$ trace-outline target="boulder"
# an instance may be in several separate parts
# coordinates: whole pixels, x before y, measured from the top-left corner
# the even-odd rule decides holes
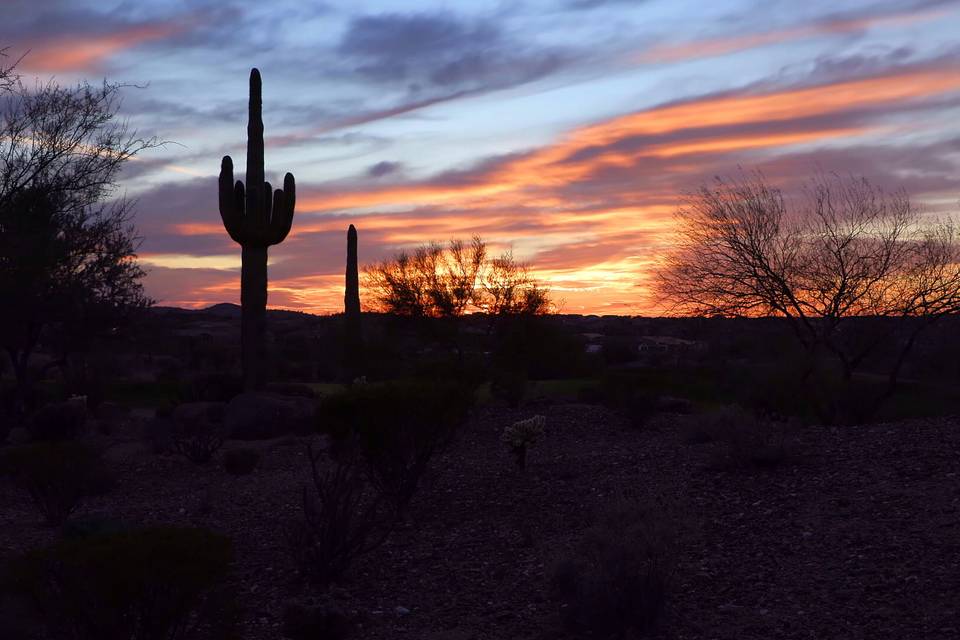
[[[312,429],[315,415],[315,402],[307,398],[262,392],[241,394],[233,398],[227,406],[225,421],[226,430],[229,438],[241,440],[255,440],[270,439],[293,433],[307,433]]]

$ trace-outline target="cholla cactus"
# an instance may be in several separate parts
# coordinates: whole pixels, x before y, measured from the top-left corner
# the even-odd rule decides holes
[[[545,417],[541,415],[536,415],[528,419],[519,421],[505,428],[501,436],[501,440],[509,445],[515,457],[517,464],[521,469],[525,468],[527,447],[533,445],[544,432],[546,423]]]

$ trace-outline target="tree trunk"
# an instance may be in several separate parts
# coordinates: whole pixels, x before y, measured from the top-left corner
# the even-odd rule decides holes
[[[241,349],[244,392],[263,390],[266,383],[266,313],[267,291],[267,247],[251,246],[242,246],[241,301],[242,310],[241,321]]]

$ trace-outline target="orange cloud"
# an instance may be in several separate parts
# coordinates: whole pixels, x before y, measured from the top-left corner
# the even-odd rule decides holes
[[[960,76],[955,69],[904,72],[876,77],[754,95],[719,96],[645,110],[579,129],[557,143],[503,164],[476,182],[464,185],[421,184],[309,195],[299,198],[298,207],[304,211],[334,211],[376,206],[406,204],[435,206],[456,203],[458,207],[468,207],[471,199],[493,198],[502,202],[509,192],[514,199],[524,200],[524,194],[564,185],[586,178],[605,166],[630,166],[643,157],[670,157],[711,152],[725,152],[821,141],[861,134],[866,129],[850,127],[825,127],[815,131],[788,131],[778,134],[742,134],[725,138],[705,133],[702,139],[656,144],[625,154],[603,153],[590,160],[572,160],[578,152],[611,145],[621,140],[639,136],[665,136],[677,132],[756,123],[789,123],[800,119],[834,114],[853,109],[864,110],[960,90]]]
[[[108,58],[118,53],[138,46],[147,42],[164,39],[180,32],[185,28],[183,24],[174,23],[135,26],[121,31],[101,35],[81,36],[62,35],[33,47],[22,63],[24,69],[35,72],[51,73],[84,71],[95,68]]]
[[[898,26],[932,20],[950,12],[942,9],[934,9],[926,11],[902,13],[871,17],[841,18],[790,28],[738,36],[707,39],[683,43],[662,45],[654,47],[636,57],[636,61],[643,64],[654,63],[667,63],[718,56],[773,44],[778,44],[791,40],[799,40],[828,35],[835,35],[861,32],[875,27]]]

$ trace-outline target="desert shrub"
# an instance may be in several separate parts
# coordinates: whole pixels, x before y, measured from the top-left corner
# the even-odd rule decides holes
[[[634,427],[642,427],[658,410],[657,399],[650,389],[645,387],[642,380],[629,372],[614,371],[606,371],[601,379],[600,392],[605,404],[623,413]]]
[[[260,453],[253,449],[245,448],[235,448],[227,451],[224,456],[224,465],[225,469],[230,475],[237,476],[246,475],[252,473],[256,468],[261,458]]]
[[[504,402],[508,406],[512,408],[518,408],[521,404],[526,394],[528,379],[525,371],[513,369],[496,369],[493,374],[491,382],[491,393],[493,397]]]
[[[303,519],[292,526],[289,534],[289,542],[298,566],[314,583],[326,585],[340,577],[355,558],[371,551],[384,542],[392,529],[395,519],[395,512],[381,494],[367,482],[356,446],[344,445],[350,449],[341,452],[337,460],[329,462],[329,467],[322,470],[322,455],[308,448],[308,457],[310,461],[312,486],[303,488]]]
[[[221,447],[224,440],[223,414],[225,409],[221,403],[210,402],[182,406],[174,411],[174,419],[171,426],[172,449],[196,464],[206,464]],[[195,410],[188,411],[184,410],[188,406]]]
[[[177,640],[194,637],[199,627],[214,620],[212,590],[224,578],[231,560],[231,545],[227,538],[204,530],[163,527],[62,541],[48,548],[33,551],[11,563],[5,582],[11,591],[27,598],[45,623],[49,637],[108,640]]]
[[[342,449],[342,444],[354,437],[367,464],[369,478],[374,487],[394,505],[398,512],[403,510],[413,496],[432,456],[452,439],[457,427],[465,420],[473,399],[472,390],[463,385],[438,381],[430,382],[412,380],[381,384],[356,385],[346,393],[328,398],[320,406],[321,430],[331,435],[334,441],[334,453]]]
[[[269,382],[266,387],[267,392],[285,396],[292,396],[313,399],[317,396],[316,392],[313,388],[306,384],[291,382]]]
[[[738,468],[768,468],[780,465],[788,461],[792,454],[787,444],[788,433],[796,428],[796,422],[780,422],[759,417],[755,414],[736,406],[729,406],[696,416],[690,416],[686,421],[686,440],[691,443],[701,443],[712,442],[718,445],[714,459],[715,466]]]
[[[637,338],[633,336],[607,335],[602,338],[600,354],[605,364],[610,365],[622,364],[635,361],[639,358],[638,346],[639,342]]]
[[[493,337],[492,354],[493,363],[497,368],[526,371],[530,378],[534,380],[572,378],[587,376],[594,372],[597,360],[586,353],[585,340],[575,332],[559,325],[556,320],[547,316],[521,316],[510,318],[500,318]]]
[[[629,633],[645,633],[654,628],[663,610],[670,584],[674,563],[676,530],[670,516],[662,511],[662,504],[642,505],[632,501],[620,499],[600,513],[572,554],[556,563],[549,583],[553,597],[562,602],[562,620],[568,629],[578,634],[587,633],[596,638],[623,637]]]
[[[99,456],[88,448],[76,443],[40,443],[8,450],[0,458],[0,470],[11,477],[16,484],[28,492],[33,502],[49,526],[58,526],[64,523],[79,506],[84,498],[101,494],[109,489],[111,478]]]
[[[347,616],[340,607],[331,602],[326,602],[313,606],[290,605],[285,608],[283,614],[283,622],[281,630],[283,636],[292,640],[344,640],[350,635],[350,625]]]
[[[242,381],[239,375],[224,373],[203,373],[194,375],[180,382],[179,399],[181,403],[192,402],[227,402],[244,391]]]
[[[32,415],[28,423],[28,430],[32,440],[46,442],[72,439],[80,435],[83,431],[86,419],[86,399],[82,397],[61,402],[56,402],[43,406]]]
[[[215,425],[198,423],[187,425],[180,425],[175,423],[174,433],[172,442],[174,451],[182,455],[195,464],[207,464],[223,444],[223,437],[220,429]]]

